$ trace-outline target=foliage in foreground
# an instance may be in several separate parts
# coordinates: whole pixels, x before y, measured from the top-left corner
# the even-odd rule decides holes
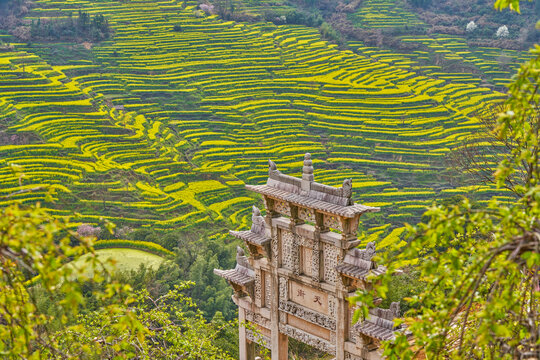
[[[433,206],[425,215],[430,220],[409,228],[411,242],[400,254],[391,258],[389,254],[382,262],[391,262],[388,273],[383,278],[378,294],[385,297],[392,274],[396,272],[396,264],[403,260],[420,259],[418,268],[422,280],[426,285],[422,291],[407,300],[413,308],[405,314],[404,320],[413,338],[400,334],[393,343],[386,343],[385,355],[392,359],[412,359],[417,354],[423,352],[431,359],[503,359],[538,358],[540,351],[539,329],[540,325],[540,181],[539,147],[540,124],[538,120],[540,75],[540,46],[536,45],[532,52],[535,57],[521,68],[515,81],[511,86],[505,112],[500,114],[494,132],[500,139],[511,139],[513,145],[498,167],[493,177],[500,188],[506,185],[509,179],[521,179],[513,184],[518,201],[507,203],[494,198],[485,209],[474,208],[468,200],[452,206]],[[364,314],[373,303],[374,294],[359,293],[354,300],[363,303]],[[517,10],[517,1],[498,1],[498,7],[511,5]]]
[[[233,324],[223,321],[207,322],[196,308],[190,298],[180,292],[191,284],[186,282],[156,299],[143,289],[133,293],[132,287],[111,279],[104,265],[95,255],[90,238],[75,238],[76,234],[69,230],[70,224],[53,218],[38,207],[22,208],[15,204],[0,210],[0,265],[3,271],[0,280],[0,345],[1,358],[53,359],[120,358],[131,358],[136,357],[158,359],[234,359],[228,354],[213,344],[214,339]],[[91,298],[99,301],[99,307],[84,312],[87,296],[83,296],[83,284],[90,283],[100,284],[93,287]],[[76,268],[64,265],[86,253],[91,255],[86,258],[86,266]],[[39,304],[44,296],[53,299],[54,309],[41,310]],[[92,279],[87,277],[86,273],[93,273]],[[101,270],[88,272],[88,268]],[[37,276],[37,281],[27,281]]]

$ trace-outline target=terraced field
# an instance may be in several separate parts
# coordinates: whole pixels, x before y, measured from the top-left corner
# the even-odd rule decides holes
[[[43,189],[19,194],[1,202],[46,200],[45,188],[55,189],[55,202],[45,201],[45,205],[61,217],[74,209],[81,214],[80,222],[97,223],[101,217],[132,226],[150,226],[162,229],[217,224],[243,228],[250,222],[250,206],[257,200],[243,189],[243,183],[260,183],[267,178],[267,158],[275,159],[280,170],[299,175],[304,152],[313,153],[316,181],[339,186],[345,177],[352,177],[356,201],[382,207],[382,212],[370,218],[371,235],[387,236],[380,245],[386,246],[400,237],[399,223],[416,220],[426,206],[439,197],[468,193],[476,189],[450,186],[445,177],[445,155],[479,127],[475,113],[503,95],[472,82],[447,81],[417,73],[411,66],[338,49],[322,40],[316,30],[299,26],[279,26],[269,23],[247,24],[221,21],[215,16],[201,16],[194,3],[179,1],[58,1],[41,0],[31,14],[34,19],[61,16],[77,9],[104,14],[115,31],[114,39],[93,46],[87,60],[65,60],[65,64],[50,67],[41,47],[18,44],[12,52],[0,52],[0,112],[3,123],[14,136],[37,134],[32,143],[0,146],[0,196],[19,190],[19,172],[24,172],[23,187]],[[490,187],[477,187],[486,196],[496,194]],[[14,173],[12,163],[23,167]],[[183,31],[172,31],[177,24]]]
[[[428,25],[419,20],[413,12],[400,0],[370,0],[363,2],[356,12],[350,16],[351,20],[357,27],[371,29],[396,28],[404,35],[397,37],[406,48],[413,45],[418,49],[407,53],[397,53],[393,51],[372,47],[367,47],[360,42],[352,42],[348,45],[356,52],[367,55],[379,61],[383,61],[402,68],[411,68],[418,72],[433,78],[455,83],[482,84],[491,84],[496,90],[504,92],[511,78],[517,71],[519,65],[529,58],[527,52],[508,49],[469,46],[464,36],[433,33],[428,35],[414,35],[408,28],[412,26],[426,29]],[[452,72],[444,71],[443,67],[460,68],[460,72]]]
[[[376,28],[383,28],[416,26],[420,26],[424,25],[422,21],[417,18],[416,15],[406,9],[406,3],[402,0],[364,0],[358,11],[351,15],[351,20],[361,26]]]

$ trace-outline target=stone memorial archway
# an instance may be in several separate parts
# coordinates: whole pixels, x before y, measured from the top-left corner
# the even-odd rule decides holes
[[[366,278],[371,274],[381,274],[387,270],[372,260],[376,248],[372,242],[363,249],[358,249],[359,241],[356,234],[361,214],[368,212],[377,212],[378,208],[352,203],[352,180],[345,179],[342,187],[336,188],[315,182],[310,154],[305,154],[302,179],[280,173],[274,162],[269,161],[269,176],[266,185],[247,185],[246,188],[263,195],[267,216],[262,216],[260,210],[253,206],[252,225],[248,231],[230,231],[231,235],[243,240],[250,253],[248,258],[242,249],[238,248],[236,268],[229,270],[214,269],[216,274],[226,279],[234,289],[233,300],[238,307],[240,324],[248,322],[258,329],[257,336],[241,324],[239,331],[240,347],[240,360],[254,360],[254,342],[270,348],[272,360],[286,360],[288,356],[288,337],[293,338],[335,356],[335,360],[372,360],[381,358],[380,341],[394,338],[393,318],[399,316],[399,303],[393,303],[390,309],[371,308],[369,317],[353,325],[352,318],[354,311],[346,300],[359,288],[370,289],[372,285]]]

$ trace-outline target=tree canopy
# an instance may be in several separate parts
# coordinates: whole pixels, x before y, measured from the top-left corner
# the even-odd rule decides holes
[[[158,297],[153,296],[144,288],[134,291],[132,287],[112,277],[104,263],[97,257],[92,245],[93,238],[78,237],[71,229],[75,226],[67,220],[54,219],[38,206],[24,207],[13,205],[0,209],[0,265],[3,271],[0,281],[0,352],[3,358],[47,359],[128,358],[136,357],[158,359],[234,359],[229,354],[214,343],[228,329],[235,328],[235,323],[228,322],[217,314],[213,322],[206,321],[191,299],[183,293],[193,283],[184,282]],[[85,253],[85,266],[65,266],[69,262],[77,259]]]

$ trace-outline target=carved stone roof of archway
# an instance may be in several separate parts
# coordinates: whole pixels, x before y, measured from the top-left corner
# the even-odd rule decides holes
[[[374,308],[369,310],[369,315],[367,319],[354,325],[354,329],[357,333],[377,339],[382,341],[393,340],[395,336],[394,332],[401,329],[394,327],[393,319],[399,316],[399,302],[395,302],[391,304],[390,309]]]
[[[342,187],[338,188],[331,186],[315,182],[314,179],[311,156],[308,152],[304,158],[304,162],[302,178],[298,178],[283,174],[278,170],[276,165],[273,161],[269,160],[269,176],[266,185],[247,185],[246,188],[252,191],[300,206],[310,208],[348,218],[351,218],[363,213],[379,211],[379,208],[352,203],[352,179],[345,179]]]
[[[271,240],[270,238],[260,234],[254,233],[250,230],[242,231],[232,231],[232,230],[228,232],[235,237],[250,243],[257,245],[262,246],[270,242]]]
[[[255,276],[254,271],[251,266],[246,256],[244,256],[244,250],[237,246],[237,258],[236,256],[237,263],[234,269],[226,270],[214,269],[214,273],[219,276],[233,283],[244,287],[253,284],[255,280]]]
[[[379,208],[372,207],[359,204],[355,204],[347,206],[338,205],[325,201],[310,197],[309,195],[296,194],[288,191],[279,189],[269,185],[246,185],[246,189],[281,200],[292,203],[299,206],[310,208],[348,218],[352,218],[358,215],[369,212],[375,212],[379,211]]]
[[[357,249],[357,248],[349,250],[342,263],[335,267],[338,273],[357,279],[364,279],[367,275],[372,274],[376,276],[380,275],[386,272],[386,267],[376,264],[372,259],[375,254],[375,244],[371,242],[367,244],[366,249]]]

